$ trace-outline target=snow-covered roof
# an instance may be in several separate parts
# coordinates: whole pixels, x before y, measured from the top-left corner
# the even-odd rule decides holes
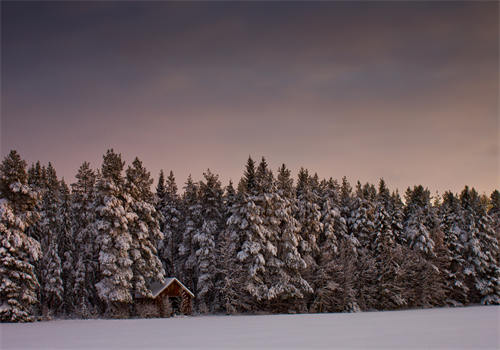
[[[176,278],[174,277],[169,277],[171,278],[166,278],[164,282],[155,282],[151,283],[149,287],[151,291],[152,295],[152,298],[155,298],[160,294],[167,288],[175,281],[187,292],[192,296],[190,297],[194,297],[194,294]],[[144,297],[141,295],[137,295],[136,293],[136,297]]]

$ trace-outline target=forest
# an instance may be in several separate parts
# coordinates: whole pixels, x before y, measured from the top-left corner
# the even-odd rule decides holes
[[[355,312],[359,311],[460,306],[472,304],[500,304],[499,270],[500,192],[496,189],[488,197],[467,186],[459,193],[448,192],[433,196],[426,187],[419,185],[408,188],[401,197],[397,190],[391,191],[383,179],[376,184],[357,182],[353,188],[347,180],[323,179],[301,167],[296,180],[284,163],[274,173],[263,157],[259,163],[248,157],[240,182],[223,186],[217,174],[207,169],[199,183],[188,177],[180,193],[173,173],[160,172],[157,183],[138,158],[126,166],[120,154],[111,149],[104,154],[101,169],[93,169],[88,162],[83,162],[70,186],[58,177],[52,164],[27,164],[16,151],[10,151],[0,165],[0,321],[21,322],[54,318],[131,318],[135,295],[150,296],[149,284],[175,276],[195,294],[194,312],[200,314]]]

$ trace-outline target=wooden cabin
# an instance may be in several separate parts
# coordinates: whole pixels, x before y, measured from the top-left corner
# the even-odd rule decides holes
[[[169,317],[173,314],[180,313],[186,315],[192,314],[192,301],[195,295],[176,278],[172,277],[173,278],[168,278],[163,282],[155,282],[150,285],[152,297],[146,297],[139,295],[135,295],[135,304],[136,314],[141,317]]]

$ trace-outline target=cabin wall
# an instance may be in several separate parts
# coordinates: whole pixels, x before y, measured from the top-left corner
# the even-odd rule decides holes
[[[162,317],[161,313],[161,309],[157,300],[158,299],[137,299],[135,302],[135,307],[136,315],[141,318],[155,318]]]

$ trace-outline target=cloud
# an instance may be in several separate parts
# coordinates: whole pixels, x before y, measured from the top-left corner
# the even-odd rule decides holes
[[[125,154],[140,155],[155,174],[160,167],[178,168],[182,179],[189,171],[196,175],[207,167],[220,169],[223,179],[240,177],[242,164],[248,154],[265,155],[278,163],[284,161],[294,168],[305,165],[325,176],[348,175],[372,180],[382,176],[401,188],[423,179],[437,188],[449,185],[450,178],[486,189],[495,184],[490,158],[477,157],[497,141],[498,55],[498,4],[491,2],[389,2],[181,3],[177,2],[31,3],[8,3],[2,2],[2,152],[11,147],[18,147],[33,160],[53,160],[69,178],[80,162],[91,157],[97,165],[106,147],[113,146]],[[71,161],[65,161],[69,152],[75,155]]]

